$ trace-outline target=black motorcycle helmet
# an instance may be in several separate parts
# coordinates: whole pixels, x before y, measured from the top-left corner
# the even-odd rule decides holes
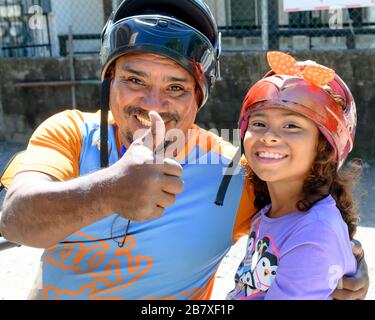
[[[108,166],[107,142],[108,138],[108,128],[107,119],[109,107],[109,91],[110,81],[109,74],[115,60],[125,54],[135,52],[148,52],[158,54],[170,58],[187,70],[194,78],[201,92],[202,99],[198,104],[199,108],[203,107],[216,81],[220,76],[220,65],[219,60],[221,52],[221,40],[215,19],[207,5],[201,0],[124,0],[115,12],[113,12],[102,32],[101,42],[102,88],[101,162],[103,168]]]

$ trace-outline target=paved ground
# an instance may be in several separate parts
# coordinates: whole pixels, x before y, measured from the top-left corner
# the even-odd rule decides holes
[[[38,268],[39,259],[43,250],[22,247],[0,252],[0,300],[22,300],[26,298],[31,287]],[[242,238],[237,245],[233,247],[227,256],[223,261],[218,271],[214,288],[212,299],[218,300],[225,299],[226,294],[233,288],[233,276],[244,252],[246,242],[246,238]],[[365,249],[366,255],[366,259],[369,265],[369,270],[371,277],[371,284],[367,299],[371,300],[375,300],[375,252],[373,244],[375,243],[375,228],[368,228],[360,227],[357,238],[361,241]]]
[[[0,300],[21,300],[26,298],[31,287],[38,267],[41,250],[24,247],[22,247],[0,252]],[[375,300],[375,197],[375,163],[370,163],[365,172],[364,177],[360,186],[357,190],[358,193],[363,194],[361,203],[363,213],[360,227],[356,238],[361,241],[366,253],[366,260],[369,266],[369,270],[371,282],[370,288],[367,299]],[[231,250],[223,261],[218,271],[212,299],[224,299],[226,295],[233,287],[233,276],[243,256],[246,243],[246,238],[242,238]],[[0,169],[4,166],[13,153],[24,147],[4,144],[0,143]],[[0,195],[0,202],[1,204],[3,195]]]

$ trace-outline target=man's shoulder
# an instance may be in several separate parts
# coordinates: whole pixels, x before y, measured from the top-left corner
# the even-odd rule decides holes
[[[89,128],[98,127],[100,124],[100,112],[86,112],[76,109],[66,109],[51,116],[41,123],[34,132],[30,140],[34,143],[40,142],[42,145],[44,140],[59,142],[65,141],[78,146],[82,141],[82,137]],[[89,124],[95,124],[93,126]]]
[[[59,124],[63,125],[67,123],[74,123],[83,122],[86,116],[87,116],[86,113],[76,109],[66,109],[62,111],[55,114],[51,116],[45,120],[44,124],[53,123]]]
[[[100,110],[89,112],[76,109],[67,109],[50,116],[43,124],[48,125],[54,124],[59,125],[63,127],[68,126],[75,125],[79,126],[84,123],[89,122],[95,123],[99,125],[100,124],[101,116]],[[111,112],[109,112],[108,117],[108,123],[111,124],[115,123]]]

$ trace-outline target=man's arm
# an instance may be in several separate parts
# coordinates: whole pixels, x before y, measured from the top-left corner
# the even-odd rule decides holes
[[[88,175],[63,182],[57,181],[47,174],[32,172],[24,172],[17,175],[12,184],[5,199],[0,227],[0,233],[7,239],[13,242],[34,247],[47,248],[61,241],[71,234],[83,227],[114,213],[121,215],[129,220],[143,221],[154,219],[163,214],[164,210],[175,202],[175,196],[183,191],[183,183],[180,178],[182,174],[182,167],[176,162],[170,159],[165,159],[158,164],[154,163],[154,152],[142,144],[149,139],[145,136],[154,134],[156,124],[165,125],[158,115],[152,115],[153,127],[141,138],[133,143],[123,158],[111,167],[98,171]]]
[[[364,251],[360,242],[356,240],[353,240],[353,253],[357,260],[357,270],[355,275],[351,277],[343,277],[342,282],[342,289],[337,289],[333,292],[332,297],[337,300],[364,300],[367,294],[369,287],[369,281],[368,268],[365,259],[364,255]]]
[[[98,172],[92,175],[63,182],[58,182],[50,176],[42,173],[32,172],[24,172],[15,177],[4,201],[3,211],[0,228],[2,235],[10,241],[24,245],[41,248],[47,248],[61,241],[71,234],[85,226],[106,216],[107,215],[97,195],[100,190],[100,173]]]

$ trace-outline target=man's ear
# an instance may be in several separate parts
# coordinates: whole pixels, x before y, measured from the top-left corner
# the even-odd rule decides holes
[[[111,82],[115,77],[115,67],[114,65],[111,69],[109,74]]]
[[[116,69],[116,61],[114,61],[108,68],[107,74],[109,75],[110,79],[111,83],[115,77]]]
[[[203,95],[198,85],[196,85],[195,92],[195,96],[198,108],[197,108],[198,110],[201,104],[203,99]]]

